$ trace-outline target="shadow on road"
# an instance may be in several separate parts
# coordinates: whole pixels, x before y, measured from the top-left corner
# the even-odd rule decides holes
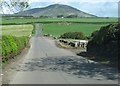
[[[51,57],[39,59],[33,59],[30,61],[26,63],[20,67],[18,67],[20,68],[15,70],[20,71],[61,71],[71,74],[78,76],[80,78],[89,78],[101,80],[107,79],[108,80],[117,80],[118,76],[117,75],[117,70],[109,67],[104,66],[100,64],[93,62],[88,62],[86,59],[82,58],[75,57],[71,56],[67,56],[63,57]]]

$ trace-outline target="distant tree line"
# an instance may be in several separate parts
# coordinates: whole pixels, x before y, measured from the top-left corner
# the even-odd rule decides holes
[[[63,15],[58,15],[57,18],[77,18],[79,16],[75,14],[72,14],[67,16]]]
[[[3,15],[0,15],[4,18],[8,18],[6,17],[11,18],[15,17],[20,18],[20,17],[27,18],[32,18],[33,16],[20,15],[12,15],[7,14]]]

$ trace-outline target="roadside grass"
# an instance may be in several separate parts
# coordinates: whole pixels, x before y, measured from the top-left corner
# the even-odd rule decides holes
[[[21,36],[28,36],[32,33],[33,27],[32,25],[4,25],[0,26],[1,27],[3,28],[0,28],[2,30],[2,34],[0,35],[8,35],[20,37]]]
[[[61,24],[57,23],[59,24],[55,24],[51,23],[53,24],[41,24],[42,32],[45,34],[50,34],[57,37],[61,35],[66,32],[82,32],[86,35],[84,36],[90,36],[93,31],[101,29],[99,28],[106,25],[107,24]]]

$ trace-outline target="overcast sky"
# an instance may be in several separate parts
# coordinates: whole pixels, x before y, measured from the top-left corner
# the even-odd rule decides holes
[[[96,15],[102,17],[117,17],[118,15],[118,1],[120,0],[29,0],[30,8],[36,8],[40,7],[39,8],[47,6],[53,4],[62,4],[69,5],[78,9],[85,12]],[[5,12],[8,13],[8,11]]]

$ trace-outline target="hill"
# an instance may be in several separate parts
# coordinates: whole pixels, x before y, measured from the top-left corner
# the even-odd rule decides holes
[[[84,12],[79,10],[73,7],[67,5],[57,4],[52,4],[54,5],[50,5],[46,7],[40,8],[36,8],[32,9],[17,13],[15,15],[27,16],[40,17],[45,17],[54,18],[58,18],[59,17],[60,18],[65,17],[69,18],[74,17],[95,17],[97,16]]]

